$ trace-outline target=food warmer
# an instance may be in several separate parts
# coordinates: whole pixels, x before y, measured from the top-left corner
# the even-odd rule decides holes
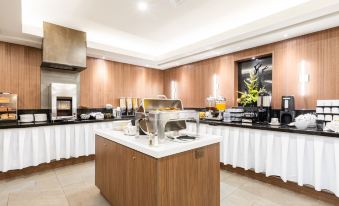
[[[4,93],[0,93],[0,122],[5,121],[17,120],[17,94]]]
[[[196,125],[196,131],[195,138],[199,137],[199,114],[197,111],[189,110],[183,110],[183,108],[181,100],[175,99],[143,99],[141,105],[136,113],[136,117],[137,137],[139,134],[140,130],[147,134],[151,145],[157,145],[159,141],[164,141],[166,137],[173,139],[180,138],[179,131],[187,128],[186,120],[191,120],[195,121]],[[187,139],[191,139],[187,135]]]

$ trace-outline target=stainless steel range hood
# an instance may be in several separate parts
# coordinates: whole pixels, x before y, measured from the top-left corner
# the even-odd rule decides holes
[[[86,58],[87,48],[86,33],[81,31],[76,30],[67,28],[57,25],[45,22],[43,24],[43,31],[44,35],[43,40],[43,56],[42,67],[47,68],[70,71],[79,72],[86,69]]]

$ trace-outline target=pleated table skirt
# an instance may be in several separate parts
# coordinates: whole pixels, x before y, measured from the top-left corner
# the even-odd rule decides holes
[[[98,128],[112,128],[112,122],[105,122],[101,123],[73,124],[66,125],[48,126],[13,129],[4,129],[0,130],[0,171],[3,172],[16,169],[20,169],[31,166],[36,166],[42,163],[48,163],[54,160],[83,156],[94,154],[95,148],[95,135],[94,130]]]
[[[200,133],[218,135],[222,136],[220,161],[225,164],[243,168],[246,170],[252,169],[257,173],[264,173],[268,176],[279,176],[284,182],[289,181],[296,182],[299,186],[307,185],[311,185],[318,191],[325,189],[332,192],[339,198],[339,138],[281,132],[277,132],[225,126],[213,126],[204,124],[200,124]],[[188,126],[188,131],[195,132],[195,125],[191,123]]]

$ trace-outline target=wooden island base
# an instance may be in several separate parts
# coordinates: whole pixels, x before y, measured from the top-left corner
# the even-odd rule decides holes
[[[219,143],[157,159],[119,144],[97,135],[96,140],[95,183],[109,203],[114,206],[216,206],[220,206],[220,176],[219,153]]]

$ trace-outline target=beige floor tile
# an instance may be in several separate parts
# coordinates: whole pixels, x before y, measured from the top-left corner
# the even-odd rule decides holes
[[[288,206],[305,206],[328,205],[327,203],[319,201],[301,194],[296,193],[279,187],[274,186],[254,180],[251,181],[241,186],[240,188],[250,193],[261,197],[275,203]]]
[[[64,192],[71,206],[99,206],[109,206],[108,202],[101,196],[100,192],[93,184],[83,183],[77,183],[75,184],[68,185],[64,187],[63,188]]]
[[[232,175],[233,173],[223,170],[220,170],[220,180],[223,181]]]
[[[238,189],[223,199],[221,201],[221,206],[280,206],[280,205],[250,193],[245,191],[241,189]]]
[[[105,199],[100,195],[100,191],[95,186],[95,161],[66,167],[12,179],[0,181],[0,206],[17,206],[15,205],[26,206],[54,205],[61,206],[65,205],[78,206],[104,206],[109,205]],[[236,174],[226,171],[220,170],[220,181],[221,206],[247,206],[245,205],[258,206],[324,206],[331,205],[300,194],[267,184]]]
[[[74,166],[70,166],[63,168],[59,168],[55,170],[55,173],[61,185],[62,186],[66,186],[72,184],[81,183],[83,182],[94,183],[95,174],[94,163],[91,164],[85,163],[81,164],[79,164]]]
[[[22,177],[19,178],[11,179],[4,181],[0,182],[0,195],[8,195],[9,193],[21,191],[22,190],[31,189],[35,187],[35,181],[33,180],[29,180]]]
[[[10,193],[8,201],[8,206],[44,206],[67,206],[68,202],[62,190],[58,190],[38,191],[34,190],[32,191],[25,191]]]
[[[224,179],[220,181],[223,182],[229,185],[236,186],[234,187],[239,187],[247,183],[247,182],[252,180],[252,179],[236,174],[233,173],[233,174],[227,176],[223,178]]]
[[[225,182],[221,182],[220,185],[220,196],[221,200],[225,198],[225,197],[229,195],[233,192],[237,190],[239,187],[234,186],[226,183]]]
[[[0,206],[7,206],[8,202],[8,194],[3,194],[5,195],[0,195]]]

